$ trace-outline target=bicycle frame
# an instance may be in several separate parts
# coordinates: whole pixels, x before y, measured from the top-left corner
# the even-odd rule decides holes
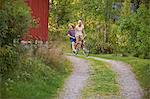
[[[80,39],[78,44],[76,46],[76,52],[77,50],[76,56],[80,50],[83,50],[83,54],[86,56],[88,56],[90,51],[89,52],[89,48],[88,50],[85,46],[86,41],[84,39],[82,40]],[[85,38],[85,37],[84,36],[84,38]]]

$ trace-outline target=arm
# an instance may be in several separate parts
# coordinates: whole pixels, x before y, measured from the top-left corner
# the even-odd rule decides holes
[[[74,37],[69,34],[68,33],[68,37],[75,39],[75,37]]]
[[[83,26],[83,30],[82,31],[84,39],[87,35],[85,32],[84,28],[84,24]]]

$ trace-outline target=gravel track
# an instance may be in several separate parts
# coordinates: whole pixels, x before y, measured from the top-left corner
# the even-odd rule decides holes
[[[120,93],[121,99],[142,99],[143,95],[143,91],[138,82],[136,79],[135,75],[134,74],[131,70],[130,67],[132,67],[128,64],[123,62],[110,60],[106,59],[99,58],[95,57],[88,57],[90,58],[101,61],[103,61],[110,64],[111,67],[113,71],[117,73],[118,75],[117,79],[121,89],[120,91],[121,91]]]
[[[75,56],[67,56],[67,57],[73,64],[73,72],[71,76],[67,79],[65,83],[64,88],[60,94],[58,98],[59,99],[82,99],[81,94],[82,89],[84,88],[87,83],[86,83],[89,76],[89,70],[88,61],[80,58],[76,58]]]
[[[120,86],[120,96],[117,97],[119,98],[110,97],[108,95],[107,99],[137,99],[142,99],[143,95],[143,91],[138,82],[133,72],[131,71],[130,66],[130,65],[123,62],[116,61],[105,59],[94,57],[88,57],[97,60],[106,62],[106,63],[110,64],[112,70],[118,74],[117,79]],[[89,69],[90,69],[88,65],[88,61],[84,59],[78,58],[74,56],[67,56],[67,57],[73,64],[73,72],[71,76],[67,79],[65,83],[64,88],[62,91],[59,95],[58,99],[82,99],[81,94],[82,89],[86,86],[89,75]],[[90,99],[106,99],[106,98],[102,97],[94,98],[87,98]]]

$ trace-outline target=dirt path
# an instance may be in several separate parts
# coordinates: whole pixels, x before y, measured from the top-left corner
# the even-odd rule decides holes
[[[118,83],[120,84],[121,90],[121,99],[142,99],[143,93],[142,89],[139,84],[135,77],[135,76],[130,69],[130,65],[129,65],[125,63],[111,60],[104,59],[95,57],[88,57],[96,60],[98,60],[103,61],[109,63],[111,66],[113,71],[115,71],[118,75]]]
[[[85,87],[87,79],[88,79],[89,75],[89,70],[88,61],[83,59],[77,58],[73,56],[67,56],[67,57],[73,64],[73,72],[71,76],[69,77],[65,83],[63,91],[61,92],[58,98],[59,99],[81,99],[81,92],[84,87]]]

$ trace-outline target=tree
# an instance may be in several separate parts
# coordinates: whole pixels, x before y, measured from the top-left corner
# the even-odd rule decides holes
[[[150,36],[150,32],[149,28],[150,22],[149,16],[150,18],[150,9],[148,9],[143,5],[141,5],[139,9],[138,9],[136,13],[134,13],[131,15],[127,17],[122,20],[121,19],[120,29],[123,30],[123,32],[122,30],[123,35],[127,35],[128,39],[128,44],[127,48],[128,48],[130,53],[132,53],[136,56],[138,56],[142,58],[150,58],[150,50],[149,52],[150,46],[149,47],[150,43],[150,38],[149,40]]]
[[[108,41],[109,36],[110,24],[111,15],[112,7],[112,0],[105,0],[105,4],[104,13],[105,17],[104,15],[105,19],[105,25],[104,38],[104,42],[106,42],[106,44],[109,40]]]
[[[56,17],[56,23],[59,25],[63,25],[70,21],[71,15],[71,2],[73,1],[69,0],[52,0],[51,3],[52,1],[51,6],[52,10],[52,14]]]
[[[121,16],[124,17],[128,17],[131,13],[130,5],[130,3],[131,5],[130,0],[125,0],[123,3],[122,11],[121,12]]]

